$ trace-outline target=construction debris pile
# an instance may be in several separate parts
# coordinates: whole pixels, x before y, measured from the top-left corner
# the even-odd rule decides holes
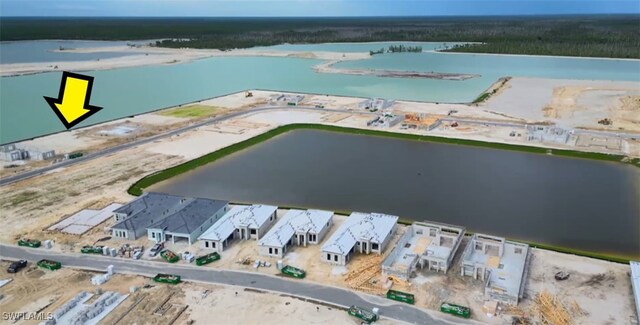
[[[545,290],[537,295],[535,297],[531,312],[532,316],[540,320],[541,324],[558,325],[570,325],[577,323],[573,320],[577,317],[584,315],[584,311],[580,308],[576,302],[567,303],[563,301],[558,297]]]

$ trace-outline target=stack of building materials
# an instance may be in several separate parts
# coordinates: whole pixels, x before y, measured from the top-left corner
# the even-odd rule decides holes
[[[73,298],[53,312],[52,318],[43,323],[47,325],[52,325],[57,324],[57,322],[71,310],[75,308],[79,304],[87,300],[90,296],[88,292],[82,291]]]
[[[107,269],[107,273],[99,275],[93,276],[91,279],[92,284],[97,285],[101,285],[109,280],[112,275],[114,274],[113,269],[113,265],[109,265]]]
[[[118,293],[114,292],[106,292],[99,297],[95,302],[71,318],[70,323],[74,325],[79,325],[84,324],[100,315],[106,308],[116,303],[121,297]]]

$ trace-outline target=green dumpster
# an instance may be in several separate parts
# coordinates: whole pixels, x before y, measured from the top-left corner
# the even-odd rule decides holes
[[[37,248],[41,246],[41,241],[37,240],[25,239],[21,239],[18,241],[18,245],[21,246],[29,247],[33,248]]]
[[[153,279],[155,282],[173,284],[177,284],[181,282],[181,278],[179,275],[165,274],[157,274]]]
[[[467,307],[445,302],[441,304],[440,310],[445,313],[448,313],[457,316],[465,318],[469,318],[471,313],[470,309],[471,308]]]
[[[386,294],[386,298],[410,304],[414,304],[415,302],[415,296],[412,294],[394,290],[389,290]]]
[[[44,259],[39,261],[38,260],[37,264],[39,267],[47,269],[53,271],[57,270],[61,268],[61,264],[60,262],[51,260]]]
[[[196,258],[195,263],[196,261],[196,265],[200,266],[205,265],[218,260],[221,258],[220,254],[216,252],[214,252],[209,254]]]
[[[297,278],[301,279],[305,277],[307,273],[303,270],[289,265],[285,265],[281,270],[282,273],[288,276]]]
[[[374,322],[378,320],[378,315],[367,309],[360,307],[356,306],[352,306],[348,309],[348,313],[352,316],[356,317],[360,319],[368,324]]]
[[[160,253],[160,254],[163,259],[170,263],[175,263],[179,261],[180,259],[176,254],[169,250],[165,250]]]
[[[103,246],[84,246],[81,248],[81,252],[87,254],[102,254],[103,252]]]

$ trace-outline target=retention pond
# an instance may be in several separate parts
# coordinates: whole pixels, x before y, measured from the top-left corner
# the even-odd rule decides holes
[[[561,247],[635,258],[640,257],[640,169],[619,163],[544,155],[467,146],[424,142],[312,130],[295,130],[153,186],[147,190],[181,195],[225,199],[232,201],[327,209],[338,211],[380,212],[399,215],[404,220],[429,220],[465,226],[468,230]]]

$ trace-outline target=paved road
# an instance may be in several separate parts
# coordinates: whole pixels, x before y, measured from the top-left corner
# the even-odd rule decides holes
[[[228,114],[211,118],[206,120],[164,133],[111,147],[104,150],[88,154],[82,157],[64,161],[51,165],[16,175],[0,179],[0,186],[9,184],[40,175],[55,169],[90,160],[114,153],[118,151],[130,148],[182,133],[187,131],[207,125],[212,124],[230,119],[243,115],[247,115],[272,110],[281,110],[279,109],[296,110],[301,109],[306,110],[326,112],[334,112],[343,110],[320,109],[322,108],[298,106],[294,107],[288,106],[264,106],[240,112],[235,112]]]
[[[115,272],[151,276],[160,273],[167,273],[180,275],[185,281],[194,281],[238,286],[272,291],[325,302],[344,307],[352,305],[357,305],[368,308],[379,307],[381,316],[413,324],[445,325],[452,324],[478,324],[477,322],[462,319],[436,312],[428,312],[406,304],[392,302],[382,298],[363,294],[359,294],[340,288],[312,283],[302,280],[295,280],[257,273],[216,269],[208,267],[198,267],[185,264],[170,264],[162,262],[157,262],[79,254],[68,254],[58,253],[43,249],[34,249],[0,244],[0,257],[8,259],[25,259],[32,262],[47,258],[61,262],[63,266],[84,269],[105,271],[108,265],[114,265]]]

